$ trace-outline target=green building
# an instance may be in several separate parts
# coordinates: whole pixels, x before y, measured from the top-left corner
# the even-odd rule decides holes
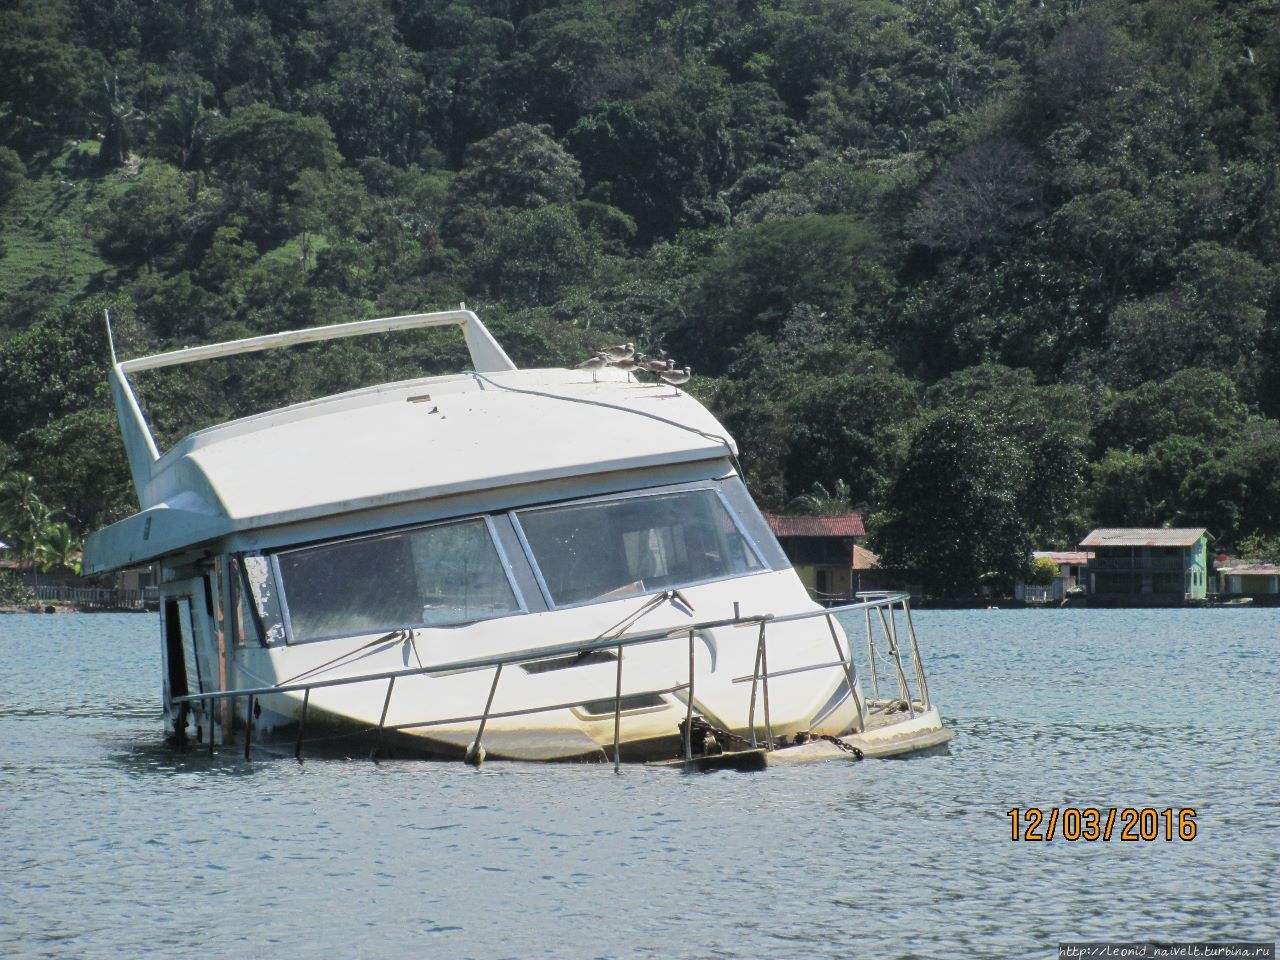
[[[1087,568],[1087,595],[1094,602],[1139,605],[1167,605],[1206,599],[1208,590],[1207,548],[1208,534],[1204,528],[1105,528],[1092,531],[1080,544],[1080,548],[1093,552]]]

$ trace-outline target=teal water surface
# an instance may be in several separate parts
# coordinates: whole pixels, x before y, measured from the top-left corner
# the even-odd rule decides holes
[[[160,744],[158,623],[152,615],[0,616],[0,957],[392,958],[1051,957],[1064,940],[1275,940],[1280,926],[1280,611],[1226,610],[921,611],[915,615],[933,696],[958,734],[949,757],[775,768],[763,773],[690,775],[642,767],[485,765],[325,760],[246,762],[234,755],[177,754]],[[1198,835],[1190,842],[1010,842],[1010,807],[1055,806],[1195,808]]]

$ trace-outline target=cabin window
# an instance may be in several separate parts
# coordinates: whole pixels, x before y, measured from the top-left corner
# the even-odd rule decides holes
[[[442,626],[486,619],[517,612],[521,609],[485,519],[476,519],[320,545],[275,554],[293,642],[371,633],[412,626]]]
[[[764,565],[715,490],[702,489],[575,504],[520,512],[517,517],[551,603],[560,606],[627,597],[760,571]]]

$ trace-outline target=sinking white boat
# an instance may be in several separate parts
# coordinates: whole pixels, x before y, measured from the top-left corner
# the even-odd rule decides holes
[[[677,388],[639,383],[618,370],[517,369],[473,312],[461,310],[314,328],[112,362],[110,380],[141,510],[88,538],[83,565],[92,573],[146,563],[160,565],[165,732],[178,742],[321,754],[483,759],[657,761],[747,766],[770,757],[897,755],[938,748],[951,737],[930,700],[906,595],[875,595],[847,607],[866,630],[865,690],[851,644],[832,610],[813,604],[742,483],[732,439],[703,406]],[[474,368],[464,373],[377,385],[267,412],[193,433],[161,455],[133,392],[131,373],[314,341],[439,325],[461,326]]]

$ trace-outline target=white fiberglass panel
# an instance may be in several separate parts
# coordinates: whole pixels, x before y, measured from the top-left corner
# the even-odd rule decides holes
[[[280,552],[277,556],[293,642],[384,631],[411,626],[440,626],[474,621],[519,612],[521,608],[485,520],[476,519]]]
[[[703,489],[574,504],[519,512],[518,520],[552,604],[560,607],[605,599],[616,599],[756,572],[765,566],[741,532],[721,498],[712,490]]]

